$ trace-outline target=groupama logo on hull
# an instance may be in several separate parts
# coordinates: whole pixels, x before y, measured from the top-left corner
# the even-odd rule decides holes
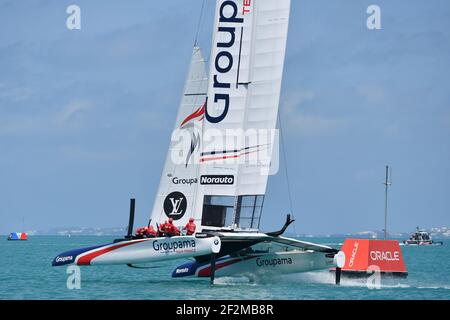
[[[186,249],[194,249],[194,251],[196,247],[196,243],[195,241],[191,239],[192,240],[185,240],[165,241],[161,241],[155,240],[152,245],[154,250],[157,251],[174,251]]]
[[[55,258],[55,263],[58,264],[65,264],[72,263],[74,261],[74,257],[72,256],[65,256],[61,257],[59,256]]]
[[[275,267],[279,265],[284,265],[289,264],[290,266],[293,262],[291,258],[277,258],[267,259],[257,258],[256,261],[256,265],[259,267],[268,267],[270,266]]]
[[[230,94],[231,84],[228,75],[236,64],[239,64],[239,61],[235,61],[231,51],[236,51],[235,47],[238,45],[236,41],[236,29],[241,29],[244,23],[245,15],[251,12],[252,0],[243,0],[239,1],[233,0],[226,0],[219,4],[218,19],[218,27],[216,39],[222,39],[214,44],[213,51],[215,56],[211,57],[214,63],[212,81],[213,79],[213,101],[208,101],[205,110],[205,117],[208,122],[213,123],[220,123],[226,118],[230,105]],[[218,115],[211,115],[210,110],[219,110]],[[239,52],[241,48],[237,48]]]

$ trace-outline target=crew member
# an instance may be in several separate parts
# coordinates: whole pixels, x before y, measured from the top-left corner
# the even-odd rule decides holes
[[[164,231],[166,235],[167,236],[171,237],[172,236],[176,236],[180,235],[180,231],[173,223],[173,218],[169,218],[168,222],[164,227]]]
[[[193,235],[195,233],[196,227],[195,223],[194,222],[194,218],[191,217],[188,222],[183,229],[186,230],[186,235]]]
[[[155,229],[154,230],[153,226],[148,226],[147,228],[147,225],[144,229],[144,236],[148,238],[153,238],[157,237],[157,233]]]
[[[144,236],[144,229],[145,229],[143,226],[142,228],[138,228],[136,231],[136,237],[141,238],[145,237]]]
[[[158,234],[161,238],[162,237],[166,236],[166,231],[168,230],[166,230],[168,225],[168,221],[166,220],[165,222],[159,225]]]
[[[136,237],[141,238],[153,238],[157,236],[157,232],[154,230],[153,226],[144,226],[146,227],[138,228],[136,232]]]

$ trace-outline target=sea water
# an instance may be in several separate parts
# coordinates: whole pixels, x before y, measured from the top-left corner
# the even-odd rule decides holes
[[[124,266],[98,266],[81,268],[80,289],[69,289],[67,267],[51,267],[52,259],[61,252],[87,246],[110,243],[114,237],[64,236],[30,236],[28,241],[6,241],[6,237],[0,243],[0,299],[168,299],[172,300],[189,299],[311,299],[450,299],[450,242],[440,246],[419,247],[415,246],[401,246],[409,275],[406,279],[400,278],[382,278],[379,289],[368,287],[366,279],[343,279],[340,287],[334,284],[334,276],[328,270],[299,274],[277,275],[266,278],[229,277],[216,279],[215,285],[211,286],[208,279],[193,278],[189,279],[172,279],[171,274],[175,267],[186,260],[175,260],[156,263],[152,269],[135,269]],[[340,248],[344,239],[318,238],[306,240]]]

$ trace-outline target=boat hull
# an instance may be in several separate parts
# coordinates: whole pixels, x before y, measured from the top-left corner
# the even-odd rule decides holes
[[[73,264],[81,266],[92,265],[98,265],[143,264],[151,262],[199,256],[219,252],[221,243],[219,237],[198,238],[194,236],[179,236],[175,237],[170,237],[143,239],[126,240],[110,244],[91,247],[68,251],[61,254],[54,258],[52,265],[57,266],[68,265]]]
[[[25,241],[29,238],[27,238],[27,234],[23,232],[22,233],[14,232],[9,234],[7,240],[10,241]]]
[[[439,246],[443,245],[443,242],[441,241],[437,241],[431,240],[427,241],[413,240],[406,240],[402,242],[404,245],[415,246]]]
[[[215,275],[216,277],[235,276],[247,276],[251,277],[275,274],[279,274],[300,273],[330,268],[334,266],[333,258],[322,252],[312,252],[308,251],[292,250],[292,251],[268,253],[269,254],[250,254],[238,257],[226,256],[217,260]],[[210,263],[205,263],[191,262],[180,266],[173,271],[172,277],[176,278],[185,277],[211,277],[211,267]]]

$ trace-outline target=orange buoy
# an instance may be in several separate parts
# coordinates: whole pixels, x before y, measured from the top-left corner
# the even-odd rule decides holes
[[[400,276],[405,276],[408,274],[406,268],[398,241],[392,240],[380,240],[358,239],[346,239],[341,249],[345,254],[345,263],[342,269],[342,274],[349,275],[366,274],[370,271],[378,270],[383,274],[388,274]]]

